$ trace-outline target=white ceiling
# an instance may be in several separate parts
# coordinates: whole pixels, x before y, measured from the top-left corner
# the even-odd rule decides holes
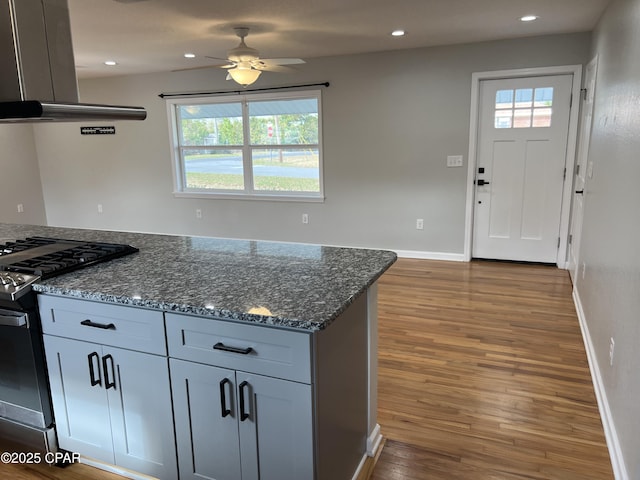
[[[306,59],[319,57],[463,43],[548,34],[591,31],[610,0],[69,0],[77,73],[80,78],[164,71],[208,65],[215,62],[203,56],[226,57],[226,51],[240,42],[233,32],[233,26],[247,26],[252,29],[246,41],[248,45],[259,50],[262,58],[296,57]],[[540,16],[536,22],[520,23],[519,18],[527,13]],[[406,29],[407,35],[399,38],[390,37],[390,32],[398,28]],[[102,63],[109,58],[119,63],[114,67],[107,67]],[[184,52],[196,53],[196,59],[184,59]]]

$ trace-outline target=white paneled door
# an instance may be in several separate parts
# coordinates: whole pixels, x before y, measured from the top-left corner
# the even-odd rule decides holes
[[[581,239],[584,208],[584,198],[587,175],[591,171],[591,167],[588,163],[588,155],[592,124],[597,66],[597,56],[587,66],[585,70],[585,84],[586,90],[583,99],[582,113],[575,174],[573,207],[572,208],[569,250],[569,262],[568,269],[574,282],[579,274],[580,267],[579,262],[579,254]]]
[[[473,239],[473,257],[478,258],[555,263],[558,259],[559,238],[573,75],[553,75],[481,81],[478,136],[478,154],[475,177],[476,181]]]

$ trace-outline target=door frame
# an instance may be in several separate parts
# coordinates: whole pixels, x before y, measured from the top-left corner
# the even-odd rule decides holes
[[[589,166],[589,155],[591,139],[591,135],[593,128],[593,114],[596,90],[599,59],[598,53],[586,65],[584,71],[584,90],[593,89],[581,96],[580,129],[576,154],[576,165],[573,172],[576,188],[578,183],[577,180],[578,174],[576,171],[577,165],[581,165],[583,171],[584,181],[582,185],[584,191],[588,180],[590,171]],[[577,217],[575,188],[572,198],[571,215],[569,229],[569,239],[572,241],[568,244],[567,261],[567,270],[569,270],[574,285],[579,274],[580,260],[580,246],[582,234],[584,213],[586,201],[586,195],[583,196],[579,231],[574,231],[575,226],[575,220]],[[593,95],[590,107],[589,113],[586,106],[587,95]],[[575,264],[572,263],[572,254],[573,247],[578,240],[578,248],[574,250],[575,256]],[[591,116],[589,125],[585,124],[585,117],[588,112]],[[590,68],[593,72],[590,83],[587,83]]]
[[[570,224],[570,210],[576,157],[578,126],[580,102],[572,99],[579,99],[582,79],[583,65],[567,65],[565,66],[542,67],[519,69],[479,72],[472,73],[469,143],[465,224],[464,260],[469,262],[472,258],[473,225],[475,202],[475,174],[477,162],[479,115],[480,108],[479,101],[480,82],[486,80],[508,79],[512,78],[572,74],[573,78],[571,94],[572,102],[570,110],[569,123],[565,161],[565,176],[563,186],[560,227],[559,235],[560,241],[556,265],[560,268],[566,269],[568,264],[568,240]]]

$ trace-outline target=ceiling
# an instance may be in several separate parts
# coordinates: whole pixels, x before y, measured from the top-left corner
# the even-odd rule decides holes
[[[296,57],[306,59],[325,56],[343,55],[561,33],[591,31],[610,0],[68,0],[78,77],[83,78],[177,70],[219,63],[204,56],[226,58],[226,52],[239,44],[232,27],[247,26],[252,30],[245,43],[258,49],[262,58]],[[520,22],[518,18],[527,14],[538,15],[540,19],[529,23]],[[408,33],[403,37],[391,37],[390,32],[399,27]],[[119,65],[110,67],[103,64],[104,60],[115,60]],[[196,58],[184,59],[185,52],[195,53]]]

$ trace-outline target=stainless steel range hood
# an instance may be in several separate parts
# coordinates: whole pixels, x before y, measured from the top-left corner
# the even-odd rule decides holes
[[[78,91],[71,37],[70,21],[67,0],[0,0],[0,97],[0,123],[58,121],[143,120],[147,117],[143,107],[135,107],[83,104],[78,102]]]

